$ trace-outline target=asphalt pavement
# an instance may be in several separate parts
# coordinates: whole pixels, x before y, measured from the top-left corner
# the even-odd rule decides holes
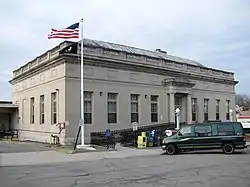
[[[115,159],[106,159],[84,162],[71,162],[41,165],[17,166],[0,167],[0,186],[7,187],[28,187],[42,187],[46,186],[55,187],[155,187],[230,187],[250,187],[250,148],[239,153],[231,155],[223,155],[220,151],[216,152],[188,153],[171,156],[156,154],[158,155],[130,157]]]
[[[8,141],[0,141],[0,154],[3,153],[18,153],[33,152],[46,151],[50,150],[47,144],[32,142],[18,142],[12,141],[14,142]]]

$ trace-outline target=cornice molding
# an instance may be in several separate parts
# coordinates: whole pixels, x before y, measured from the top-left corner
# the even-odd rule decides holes
[[[39,65],[35,68],[33,68],[30,70],[19,75],[15,77],[11,80],[8,82],[12,85],[31,77],[47,70],[51,68],[51,67],[55,67],[61,64],[65,63],[65,58],[61,55],[49,60],[45,63],[43,63]]]
[[[193,83],[187,79],[184,79],[183,77],[180,77],[176,78],[165,79],[162,81],[162,85],[165,86],[173,86],[184,87],[191,88],[196,84],[194,83]]]
[[[221,79],[234,80],[234,73],[212,68],[207,67],[195,61],[183,58],[170,55],[165,56],[165,54],[161,52],[152,51],[141,49],[134,50],[135,48],[118,44],[112,43],[115,46],[111,47],[109,42],[99,41],[87,39],[84,39],[84,59],[86,55],[93,58],[103,58],[116,61],[122,61],[129,64],[129,63],[165,69],[176,71],[182,71],[188,73],[209,76]],[[44,53],[17,69],[13,71],[13,77],[16,77],[29,71],[34,68],[36,68],[47,61],[63,54],[67,54],[76,55],[80,57],[80,53],[79,42],[64,41],[58,45]]]
[[[161,75],[165,75],[175,77],[182,77],[186,79],[205,81],[213,82],[226,84],[235,85],[239,82],[238,81],[232,80],[228,80],[224,79],[214,78],[210,76],[204,76],[196,75],[189,73],[179,71],[175,70],[160,69],[159,67],[148,67],[142,64],[127,63],[123,63],[123,61],[119,60],[110,59],[104,58],[99,57],[93,58],[93,56],[85,56],[84,60],[84,64],[87,65],[93,66],[110,68],[115,69],[119,69],[132,71],[148,73]],[[78,55],[66,54],[65,53],[66,63],[76,63],[80,64],[80,63]]]
[[[162,69],[157,66],[148,65],[144,64],[137,64],[124,60],[120,60],[104,57],[95,56],[89,55],[84,55],[84,65],[86,65],[116,69],[128,70],[131,71],[148,73],[166,76],[170,76],[178,78],[178,77],[182,77],[183,79],[187,79],[213,82],[225,84],[235,85],[239,82],[234,80],[229,80],[211,77],[212,76],[206,76],[196,75],[186,72],[177,71],[177,70]],[[31,77],[53,67],[57,66],[63,63],[75,63],[80,65],[79,55],[73,54],[60,54],[60,55],[48,60],[48,61],[38,65],[38,66],[13,78],[13,79],[9,81],[12,84],[14,84],[21,81]]]

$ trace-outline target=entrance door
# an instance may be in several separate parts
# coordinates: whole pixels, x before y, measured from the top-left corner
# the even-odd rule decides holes
[[[175,96],[175,110],[177,108],[181,109],[182,105],[182,96]]]
[[[0,113],[0,131],[6,131],[10,130],[10,122],[11,124],[10,118],[10,114],[8,113]]]
[[[12,119],[12,114],[10,113],[8,113],[8,130],[11,131],[12,130],[11,123],[12,125],[11,117]]]

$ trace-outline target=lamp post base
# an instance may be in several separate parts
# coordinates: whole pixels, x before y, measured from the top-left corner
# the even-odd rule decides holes
[[[83,145],[79,144],[81,145],[77,145],[76,148],[80,149],[93,150],[97,150],[95,148],[90,146],[91,145],[85,145],[87,144]]]

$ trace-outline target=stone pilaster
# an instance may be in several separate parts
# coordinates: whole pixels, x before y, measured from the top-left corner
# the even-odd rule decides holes
[[[175,122],[175,94],[174,93],[170,93],[169,96],[169,122]]]
[[[192,123],[192,98],[191,94],[188,94],[187,97],[187,122],[188,124]]]

